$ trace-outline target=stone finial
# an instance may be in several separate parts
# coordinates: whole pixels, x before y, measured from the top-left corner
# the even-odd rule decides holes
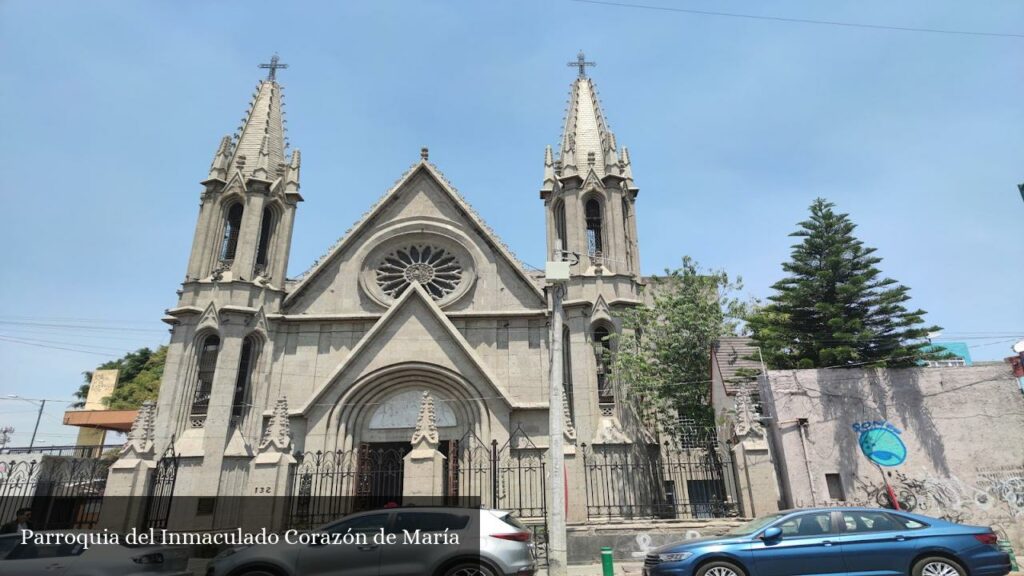
[[[425,161],[429,160],[429,149],[426,147],[422,147],[420,153],[421,158],[424,162]]]
[[[143,403],[140,408],[129,432],[126,444],[121,453],[121,458],[137,458],[141,459],[153,455],[154,447],[156,404],[151,400]]]
[[[260,147],[255,168],[253,172],[253,178],[263,180],[268,180],[270,176],[270,160],[269,155],[270,149],[269,136],[264,134]]]
[[[420,450],[425,449],[432,450],[436,449],[439,443],[439,438],[436,420],[436,413],[433,399],[428,392],[424,391],[417,421],[416,429],[412,436],[411,441],[414,450]]]
[[[208,180],[226,180],[228,172],[228,166],[230,162],[230,157],[232,149],[232,140],[230,136],[225,136],[222,139],[212,162],[208,177]]]
[[[277,402],[264,432],[262,440],[259,447],[260,453],[272,450],[285,453],[290,449],[292,437],[290,430],[290,424],[288,410],[288,405],[286,397],[282,396]]]
[[[577,434],[572,421],[570,409],[567,397],[563,392],[562,396],[563,414],[564,421],[563,428],[565,438],[570,441],[575,442],[577,438]]]
[[[734,431],[737,436],[741,437],[751,435],[764,436],[765,432],[763,426],[760,421],[752,396],[749,383],[745,383],[739,387],[735,397],[735,416]]]

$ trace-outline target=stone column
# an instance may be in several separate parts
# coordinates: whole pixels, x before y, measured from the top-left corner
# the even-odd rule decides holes
[[[107,528],[115,532],[126,531],[141,524],[148,492],[148,485],[151,472],[156,466],[153,441],[156,415],[155,402],[147,401],[140,408],[128,436],[128,440],[119,457],[110,467],[104,494],[104,501],[97,528]]]
[[[438,450],[439,441],[434,403],[433,399],[428,392],[424,392],[417,423],[417,427],[411,439],[412,451],[404,457],[403,498],[417,498],[430,501],[417,501],[416,504],[421,505],[435,502],[440,505],[443,497],[443,473],[445,457]]]
[[[249,528],[265,526],[276,531],[285,527],[287,511],[286,507],[290,466],[297,461],[290,453],[292,445],[287,399],[283,397],[278,400],[264,433],[256,456],[251,464],[246,497],[266,497],[265,502],[244,511],[243,524]]]
[[[753,405],[749,388],[745,385],[737,392],[736,399],[735,443],[732,450],[738,484],[737,489],[743,514],[749,518],[779,511],[780,493],[771,452],[765,430],[758,418]]]

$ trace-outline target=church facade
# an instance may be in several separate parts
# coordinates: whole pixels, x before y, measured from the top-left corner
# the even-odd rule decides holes
[[[621,462],[586,475],[586,457],[617,449],[624,454],[658,449],[656,442],[629,432],[633,418],[607,366],[618,310],[641,304],[642,286],[635,205],[637,196],[628,150],[616,142],[582,61],[573,84],[558,151],[546,148],[536,214],[546,229],[548,257],[573,262],[564,300],[564,333],[551,335],[552,304],[542,273],[524,267],[421,150],[419,159],[315,264],[297,278],[286,278],[296,213],[302,205],[300,152],[286,150],[281,87],[273,69],[259,84],[239,133],[222,138],[205,181],[187,270],[177,303],[163,319],[172,327],[168,359],[157,403],[148,407],[112,477],[107,493],[152,493],[138,476],[163,454],[175,458],[174,495],[202,497],[232,495],[361,496],[378,505],[404,494],[481,498],[484,505],[507,507],[516,501],[523,516],[542,517],[549,408],[559,411],[564,419],[569,519],[577,523],[598,512],[588,484],[625,482],[614,490],[630,491]],[[553,337],[562,342],[564,406],[548,407],[549,359]],[[321,469],[345,470],[345,479],[322,482]],[[473,480],[473,473],[488,475],[486,481]],[[659,480],[648,491],[667,487]]]

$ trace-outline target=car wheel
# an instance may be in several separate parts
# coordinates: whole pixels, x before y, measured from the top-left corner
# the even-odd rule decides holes
[[[935,556],[921,559],[913,566],[912,573],[913,576],[966,576],[966,572],[958,562],[945,557]]]
[[[270,569],[262,568],[251,568],[249,569],[244,569],[240,572],[239,572],[234,576],[280,576],[278,572]]]
[[[732,563],[725,561],[713,561],[704,565],[696,572],[696,576],[744,576],[745,572],[738,566]]]
[[[496,576],[493,570],[481,563],[475,562],[461,562],[444,571],[444,576]]]

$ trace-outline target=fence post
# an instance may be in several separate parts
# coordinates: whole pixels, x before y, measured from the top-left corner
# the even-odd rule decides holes
[[[492,439],[491,444],[491,474],[492,508],[498,509],[499,468],[498,465],[498,443],[496,439]]]

